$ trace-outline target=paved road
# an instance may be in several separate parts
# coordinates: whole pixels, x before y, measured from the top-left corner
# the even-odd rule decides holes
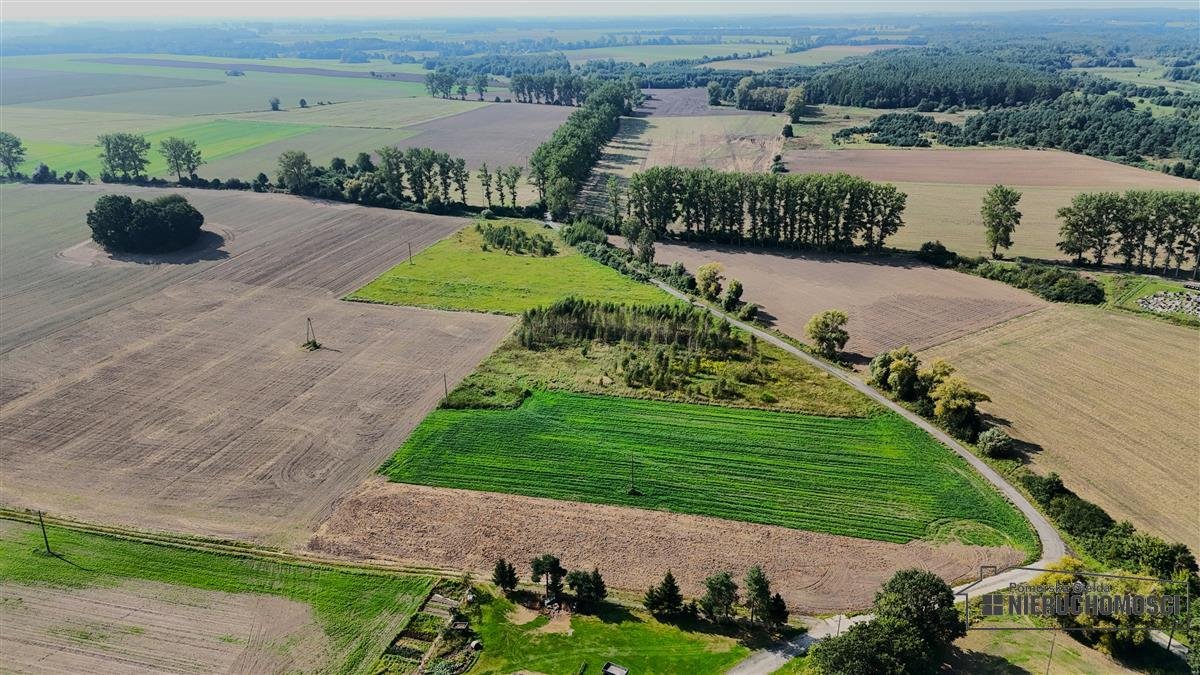
[[[834,376],[890,410],[904,417],[956,452],[1021,511],[1032,525],[1041,543],[1042,556],[1029,567],[1044,567],[1059,560],[1067,554],[1066,544],[1054,527],[1022,494],[976,455],[933,424],[888,398],[860,379],[807,353],[772,334],[740,321],[712,307],[694,302],[684,294],[660,281],[651,281],[673,296],[703,308],[727,320],[734,326],[778,347]],[[728,672],[737,675],[765,675],[783,666],[789,659],[821,638],[831,635],[830,623],[837,624],[838,616],[814,624],[807,633],[790,642],[756,652]],[[1012,569],[977,582],[954,588],[956,592],[970,586],[971,596],[1006,588],[1009,584],[1029,581],[1041,573],[1035,571]],[[842,630],[851,622],[870,620],[869,614],[849,620],[840,616]]]

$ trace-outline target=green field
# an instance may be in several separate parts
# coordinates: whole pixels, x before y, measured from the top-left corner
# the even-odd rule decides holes
[[[553,256],[514,255],[503,251],[482,249],[482,237],[470,226],[417,254],[411,262],[400,263],[362,288],[347,296],[348,300],[448,309],[513,314],[572,295],[615,302],[659,304],[672,301],[666,293],[651,285],[639,283],[599,263],[585,257],[560,241],[554,233],[535,221],[506,219],[491,222],[496,225],[507,224],[555,237],[557,253]]]
[[[698,514],[892,542],[920,539],[953,539],[984,545],[1008,544],[1031,553],[1036,550],[1036,540],[1021,516],[959,458],[910,423],[891,413],[864,418],[834,418],[734,408],[540,391],[514,410],[437,410],[430,414],[381,471],[395,481]],[[630,463],[634,468],[636,493],[630,494]]]
[[[1152,59],[1135,59],[1136,68],[1082,68],[1077,70],[1098,75],[1121,82],[1126,82],[1147,87],[1162,86],[1171,91],[1177,91],[1186,93],[1200,91],[1200,83],[1170,80],[1163,77],[1166,67]]]
[[[310,133],[320,127],[291,124],[278,124],[250,121],[218,119],[145,133],[145,137],[152,145],[147,157],[151,161],[146,169],[147,175],[167,175],[167,166],[159,150],[160,142],[167,137],[179,137],[196,141],[207,163],[238,155],[259,147]],[[21,171],[32,172],[41,161],[60,171],[83,169],[97,180],[102,170],[99,148],[96,143],[61,143],[53,141],[31,140],[26,142],[30,159],[22,166]],[[274,163],[265,163],[257,170],[271,172]],[[224,178],[231,174],[218,174]],[[233,174],[241,177],[247,174]]]
[[[419,607],[433,585],[430,578],[286,563],[141,542],[56,527],[47,527],[55,558],[39,553],[43,540],[36,526],[6,521],[0,523],[0,583],[70,588],[115,587],[127,581],[140,580],[190,588],[239,594],[248,593],[278,596],[310,605],[317,620],[328,636],[336,659],[328,665],[334,672],[357,672],[369,667]]]
[[[519,626],[511,622],[509,616],[515,606],[507,599],[481,594],[480,602],[471,607],[469,616],[473,627],[479,632],[484,648],[472,673],[492,674],[519,672],[562,673],[599,673],[605,662],[612,661],[639,673],[721,673],[750,654],[750,650],[732,638],[715,633],[689,632],[672,625],[658,622],[644,612],[608,604],[602,606],[597,616],[575,615],[570,617],[570,632],[545,632],[549,619],[543,615]]]

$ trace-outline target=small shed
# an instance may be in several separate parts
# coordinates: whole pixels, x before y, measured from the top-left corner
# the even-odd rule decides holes
[[[630,669],[611,662],[606,662],[601,671],[606,675],[628,675]]]
[[[456,621],[451,624],[450,629],[457,631],[466,631],[469,627],[469,623],[466,621]]]

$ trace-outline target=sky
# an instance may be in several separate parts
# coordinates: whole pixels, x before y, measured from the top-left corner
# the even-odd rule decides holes
[[[1073,8],[1078,9],[1129,8],[1150,6],[1197,9],[1197,0],[741,0],[407,0],[0,0],[0,21],[39,21],[62,22],[127,19],[160,20],[342,18],[431,18],[448,17],[477,18],[493,16],[517,18],[614,16],[770,14],[907,13],[944,13]]]

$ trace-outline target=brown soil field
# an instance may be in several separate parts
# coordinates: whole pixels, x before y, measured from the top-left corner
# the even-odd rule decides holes
[[[4,671],[18,673],[171,673],[224,672],[228,673],[317,672],[326,664],[326,634],[314,620],[310,606],[278,597],[199,590],[150,582],[128,582],[114,588],[61,588],[0,584],[0,606],[4,606],[4,630],[0,631],[0,653],[4,653]]]
[[[509,333],[511,318],[348,303],[336,299],[404,258],[410,237],[415,251],[463,225],[461,220],[319,203],[275,195],[187,192],[225,240],[183,262],[116,261],[79,249],[81,215],[59,216],[68,220],[37,237],[38,209],[5,217],[6,246],[9,226],[28,259],[5,269],[4,289],[21,301],[4,300],[4,329],[15,337],[0,358],[0,460],[5,472],[0,502],[84,519],[284,544],[299,540],[326,515],[330,503],[375,469],[443,395],[443,374],[453,387]],[[6,206],[31,196],[68,215],[94,198],[98,190],[63,187],[4,193]],[[310,317],[324,348],[312,353],[299,349]],[[76,245],[54,250],[68,237]]]
[[[1045,306],[1045,302],[1028,293],[1000,283],[929,266],[907,257],[882,258],[781,252],[712,245],[657,243],[655,260],[667,264],[679,261],[691,272],[707,262],[721,262],[726,279],[738,279],[744,284],[743,300],[758,304],[764,311],[764,318],[774,327],[798,339],[805,339],[804,326],[813,315],[828,309],[841,309],[849,315],[847,352],[860,355],[862,362],[879,352],[905,345],[917,350],[957,338]]]
[[[877,181],[956,184],[1067,187],[1114,190],[1149,188],[1199,189],[1194,181],[1082,155],[1053,150],[1032,150],[1001,148],[920,148],[906,149],[884,148],[788,151],[784,157],[793,171],[828,173],[842,171]]]
[[[1051,305],[1041,310],[932,349],[921,356],[946,358],[993,400],[980,408],[1000,421],[1012,435],[1032,445],[1029,456],[1035,471],[1060,473],[1067,487],[1104,508],[1117,520],[1128,519],[1136,526],[1200,551],[1200,506],[1195,489],[1200,483],[1200,337],[1195,330],[1109,310],[1071,305]]]
[[[769,116],[771,113],[763,112],[739,110],[730,106],[711,107],[708,103],[707,88],[684,88],[682,89],[642,89],[643,93],[647,96],[647,100],[635,110],[635,115],[660,117],[718,115],[739,115],[752,114]]]
[[[987,254],[979,208],[987,188],[999,182],[1016,188],[1024,194],[1018,206],[1023,216],[1008,254],[1053,259],[1065,258],[1057,248],[1059,221],[1055,213],[1080,192],[1119,191],[1136,188],[1151,189],[1200,190],[1198,182],[1081,155],[1058,151],[996,148],[946,149],[899,149],[885,148],[807,149],[789,141],[783,154],[788,167],[794,173],[843,171],[875,180],[892,182],[909,196],[905,217],[906,225],[888,242],[897,247],[916,249],[925,241],[940,240],[952,250],[968,255]]]
[[[666,568],[673,571],[687,595],[699,595],[704,577],[725,568],[739,577],[750,564],[761,564],[794,612],[821,613],[863,608],[869,604],[877,587],[897,569],[914,566],[929,569],[952,581],[977,575],[979,564],[1017,565],[1023,556],[1012,549],[918,542],[901,545],[698,516],[498,494],[392,483],[375,476],[341,501],[307,546],[312,550],[340,556],[462,567],[486,577],[499,556],[517,562],[521,575],[527,574],[521,563],[549,550],[560,556],[566,568],[601,568],[610,586],[639,592],[661,579]]]
[[[508,103],[489,105],[465,112],[406,127],[417,134],[397,143],[398,147],[428,147],[465,159],[468,166],[474,168],[485,162],[494,168],[498,165],[518,165],[525,167],[534,149],[554,132],[576,108],[566,106]]]
[[[82,60],[92,62],[125,65],[139,65],[160,67],[252,71],[285,74],[377,79],[413,82],[424,82],[424,75],[412,73],[390,72],[386,71],[387,66],[382,66],[379,72],[386,76],[376,78],[366,71],[343,70],[315,67],[291,67],[240,61],[234,62],[211,62],[176,59],[133,57],[97,57]]]
[[[109,185],[85,186],[6,185],[0,189],[0,299],[3,303],[3,320],[0,324],[0,354],[180,281],[211,270],[210,278],[274,286],[305,286],[332,296],[349,292],[406,257],[409,241],[416,252],[467,224],[465,220],[297,198],[285,195],[244,192],[125,187]],[[208,235],[189,253],[161,259],[131,258],[120,264],[99,264],[80,259],[78,246],[90,237],[84,218],[99,195],[113,193],[149,198],[172,194],[184,194],[205,216]]]

